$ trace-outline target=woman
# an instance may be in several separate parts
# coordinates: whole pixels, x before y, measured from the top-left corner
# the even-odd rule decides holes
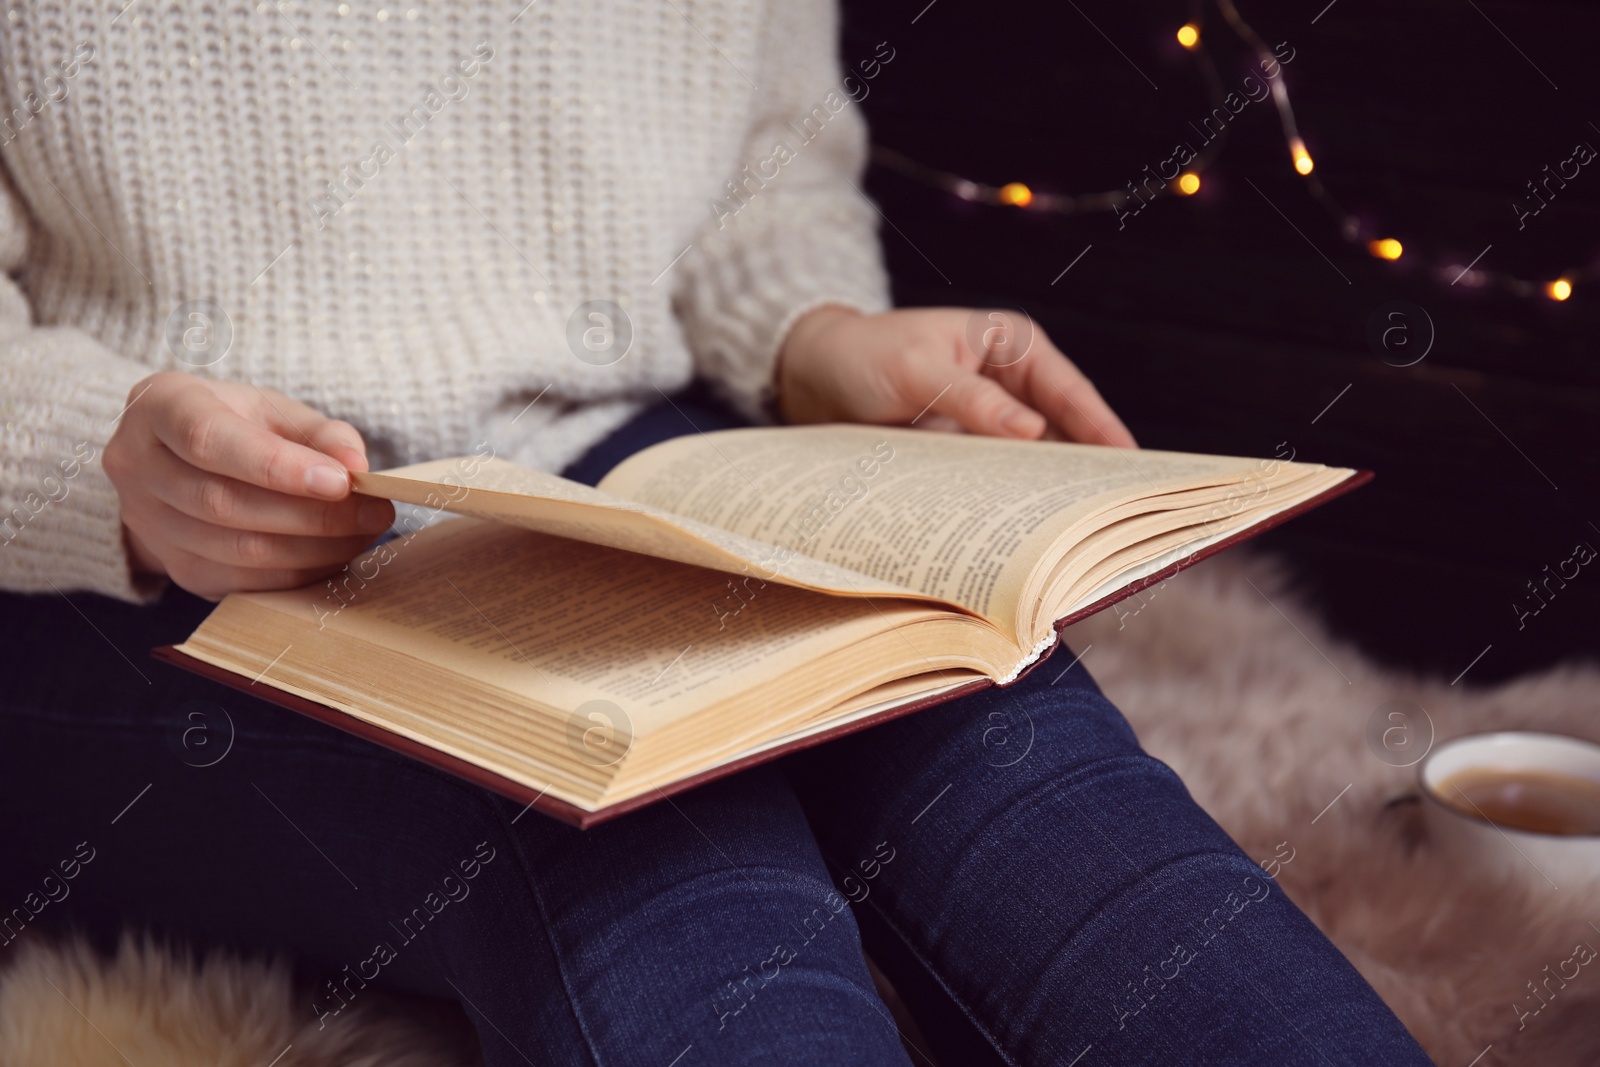
[[[460,453],[485,440],[502,456],[592,482],[629,452],[672,435],[765,418],[910,423],[926,412],[978,433],[1133,446],[1127,431],[1073,366],[1042,337],[1024,359],[986,361],[968,345],[966,310],[888,311],[872,206],[855,186],[863,161],[862,84],[891,73],[896,41],[840,64],[826,2],[461,5],[429,10],[342,4],[207,6],[181,2],[104,11],[83,1],[13,11],[1,44],[6,74],[0,254],[11,276],[1,293],[4,688],[0,788],[10,827],[5,943],[74,924],[104,934],[132,926],[252,951],[286,950],[324,972],[306,1009],[330,1029],[371,984],[458,999],[479,1029],[487,1062],[905,1064],[907,1054],[862,962],[862,938],[952,1063],[1426,1062],[1399,1024],[1351,968],[1135,740],[1080,667],[922,713],[578,833],[438,772],[149,661],[145,648],[181,639],[227,591],[295,586],[333,573],[394,520],[390,504],[350,495],[347,472]]]

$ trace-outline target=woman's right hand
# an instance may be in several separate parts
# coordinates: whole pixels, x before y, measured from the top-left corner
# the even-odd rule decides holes
[[[351,493],[348,471],[366,471],[365,445],[356,429],[279,393],[243,383],[215,381],[180,372],[160,372],[140,381],[129,394],[130,403],[104,451],[102,464],[118,493],[130,558],[137,572],[164,575],[194,594],[214,601],[231,592],[291,588],[331,575],[370,544],[395,518],[390,501]]]

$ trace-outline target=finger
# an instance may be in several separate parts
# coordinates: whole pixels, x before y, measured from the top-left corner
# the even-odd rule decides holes
[[[994,436],[1036,440],[1044,431],[1048,422],[1042,414],[1027,407],[997,382],[975,372],[946,366],[941,373],[955,375],[931,406],[932,411],[954,418],[968,432]],[[929,370],[940,371],[930,365]]]
[[[168,576],[181,587],[207,600],[216,601],[229,593],[263,591],[296,588],[326,579],[340,572],[343,565],[305,570],[273,569],[252,569],[217,563],[177,549],[170,549],[164,560]]]
[[[1006,368],[1018,364],[1027,357],[1040,330],[1030,317],[1019,311],[1001,308],[981,311],[982,319],[977,319],[979,312],[970,313],[962,347],[965,353],[975,357],[976,361],[992,369]],[[987,324],[980,332],[975,328],[981,324]]]
[[[244,417],[206,389],[185,389],[174,397],[171,415],[154,421],[157,437],[181,459],[200,469],[282,493],[333,500],[343,499],[351,491],[348,475],[342,466],[310,447],[286,439],[264,426]]]
[[[310,434],[313,447],[341,463],[348,471],[367,471],[369,467],[364,440],[354,426],[342,420],[327,419]]]
[[[342,537],[296,536],[230,528],[216,525],[188,516],[165,504],[155,501],[147,513],[133,516],[146,531],[159,530],[165,543],[189,554],[215,563],[255,570],[309,570],[344,565],[372,544],[373,536],[366,534]]]
[[[374,536],[393,524],[395,513],[390,501],[355,493],[335,503],[278,493],[234,479],[211,474],[185,463],[159,443],[149,451],[142,470],[144,485],[157,500],[186,515],[221,527],[277,534],[319,537]]]
[[[1127,428],[1081,371],[1041,334],[1035,341],[1032,357],[1015,366],[1017,372],[1008,384],[1041,411],[1072,441],[1136,449],[1137,443]]]
[[[302,443],[338,461],[350,470],[367,470],[366,446],[359,432],[348,422],[331,418],[310,406],[278,392],[257,387],[258,410],[268,425],[284,438]]]

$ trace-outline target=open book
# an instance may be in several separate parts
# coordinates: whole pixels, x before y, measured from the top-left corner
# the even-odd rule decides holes
[[[745,428],[668,440],[626,459],[594,489],[481,454],[354,476],[357,491],[419,505],[395,536],[366,553],[330,582],[289,591],[229,595],[168,659],[435,764],[582,827],[723,773],[986,685],[1010,683],[1053,648],[1060,628],[1206,555],[1366,480],[1367,473],[1300,463],[986,438],[865,426]]]

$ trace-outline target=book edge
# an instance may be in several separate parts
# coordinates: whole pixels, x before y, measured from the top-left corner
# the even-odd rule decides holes
[[[583,830],[694,787],[784,755],[995,685],[985,678],[929,697],[915,698],[893,708],[724,763],[643,794],[594,810],[582,808],[462,759],[349,714],[274,687],[257,687],[245,676],[193,657],[175,646],[167,645],[150,649],[153,658],[262,700],[298,713],[468,781]]]
[[[1181,571],[1244,541],[1257,536],[1371,481],[1375,476],[1371,470],[1354,470],[1351,475],[1325,490],[1291,507],[1275,513],[1185,557],[1162,569],[1135,581],[1092,603],[1056,621],[1054,627],[1058,634],[1068,627],[1150,587],[1165,581]]]

